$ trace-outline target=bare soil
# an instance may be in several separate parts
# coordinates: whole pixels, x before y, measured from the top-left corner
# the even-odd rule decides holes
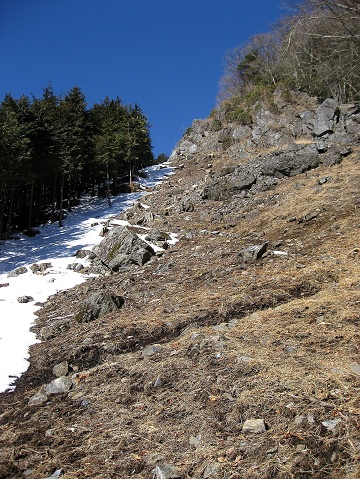
[[[360,350],[360,240],[359,149],[331,168],[321,167],[291,178],[284,178],[274,189],[251,196],[234,198],[226,202],[202,201],[200,193],[210,159],[197,157],[177,167],[175,174],[140,201],[149,205],[155,219],[147,226],[177,233],[180,241],[136,271],[89,279],[86,283],[50,298],[39,313],[36,330],[66,316],[73,320],[70,329],[31,347],[31,367],[17,382],[17,390],[0,396],[0,478],[46,478],[61,468],[64,479],[157,478],[163,477],[231,479],[289,478],[360,478]],[[89,293],[102,288],[125,296],[125,305],[116,313],[108,314],[91,323],[81,324],[72,319]],[[52,366],[66,360],[75,383],[69,393],[52,395],[44,405],[30,406],[28,402],[41,386],[53,380]],[[268,251],[260,260],[243,264],[237,254],[246,247],[268,242]],[[243,433],[243,423],[249,419],[264,419],[266,431],[259,433]],[[211,159],[212,169],[225,166],[231,161],[224,154]],[[182,213],[179,205],[184,197],[190,198],[195,210]],[[163,463],[171,466],[173,473],[161,473]],[[140,211],[130,219],[135,226]],[[149,355],[147,346],[157,345]]]

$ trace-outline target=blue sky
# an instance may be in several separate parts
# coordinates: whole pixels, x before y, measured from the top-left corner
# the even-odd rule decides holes
[[[223,59],[227,52],[247,41],[252,35],[268,31],[273,23],[286,13],[281,8],[281,0],[38,0],[0,0],[0,101],[9,92],[17,99],[23,94],[41,97],[43,88],[51,81],[56,94],[66,93],[74,86],[79,86],[85,95],[89,107],[107,97],[114,98],[118,96],[127,104],[139,103],[152,126],[151,133],[155,156],[162,152],[169,154],[193,119],[207,117],[216,102],[219,81],[223,71]]]

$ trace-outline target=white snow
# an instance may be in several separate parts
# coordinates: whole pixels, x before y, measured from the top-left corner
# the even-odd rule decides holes
[[[103,239],[99,234],[105,221],[125,210],[143,195],[145,191],[140,193],[124,194],[112,198],[112,208],[108,207],[107,200],[89,197],[83,200],[81,205],[75,208],[64,221],[64,226],[60,229],[56,223],[39,227],[40,234],[32,238],[21,235],[17,239],[0,242],[0,286],[0,318],[0,392],[15,388],[10,384],[28,368],[28,347],[38,341],[30,329],[36,318],[34,314],[41,306],[36,306],[36,302],[45,302],[49,296],[85,281],[87,277],[68,269],[68,264],[76,262],[86,265],[86,260],[75,258],[75,253],[80,249],[90,249]],[[174,173],[168,164],[147,168],[148,177],[140,180],[144,188],[153,186],[167,176]],[[30,264],[50,262],[52,267],[46,270],[45,274],[33,274],[29,268]],[[14,277],[8,277],[8,273],[20,266],[28,267],[27,273]],[[22,296],[31,296],[35,300],[27,303],[19,303],[18,298]],[[123,225],[129,223],[119,220],[112,220],[112,224]]]

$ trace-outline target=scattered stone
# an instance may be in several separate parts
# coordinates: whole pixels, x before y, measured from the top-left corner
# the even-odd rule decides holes
[[[28,405],[31,406],[38,406],[43,404],[47,402],[48,398],[48,397],[41,389],[39,392],[32,396],[29,400]]]
[[[245,433],[262,433],[266,431],[266,427],[265,423],[263,419],[250,419],[245,421],[242,428],[242,432]]]
[[[124,298],[121,296],[112,295],[106,292],[96,292],[91,295],[83,304],[82,308],[75,316],[75,320],[81,323],[85,323],[93,321],[102,316],[110,312],[119,310],[124,303]]]
[[[246,262],[257,260],[261,258],[267,250],[268,242],[266,242],[259,245],[254,245],[247,248],[239,252],[238,256],[241,261]]]
[[[249,363],[255,360],[251,357],[247,356],[243,355],[245,356],[238,356],[236,362],[239,363]]]
[[[67,360],[62,362],[55,365],[54,366],[52,370],[54,376],[55,376],[58,378],[62,376],[66,376],[66,373],[67,375],[69,369]]]
[[[28,271],[26,267],[19,267],[15,269],[8,274],[7,277],[16,277],[22,274],[24,274]]]
[[[278,451],[278,447],[277,446],[273,446],[275,447],[269,449],[264,453],[269,454],[273,454],[277,452]]]
[[[30,296],[25,295],[20,297],[16,300],[20,303],[27,303],[35,301],[33,300],[35,299],[31,296]]]
[[[91,254],[91,250],[79,250],[75,253],[75,257],[78,258],[80,258],[81,259],[86,257],[90,255]]]
[[[9,283],[1,283],[0,286],[0,288],[5,287],[9,287]]]
[[[354,362],[349,365],[351,366],[349,366],[352,372],[358,375],[360,375],[360,364],[356,362]]]
[[[219,472],[220,465],[217,463],[212,463],[208,465],[207,465],[203,473],[203,477],[204,479],[208,479],[213,477],[217,477],[217,476]]]
[[[71,321],[68,319],[61,319],[55,321],[49,326],[45,326],[40,329],[40,337],[42,340],[46,340],[54,337],[63,332],[67,331],[71,326]]]
[[[80,263],[74,262],[76,263],[72,263],[68,265],[67,265],[66,269],[67,269],[71,270],[75,272],[79,272],[83,270],[84,270],[84,266]]]
[[[318,184],[321,185],[322,185],[328,182],[328,177],[322,177],[324,178],[320,178],[318,181]]]
[[[63,475],[64,473],[65,472],[61,469],[59,469],[55,471],[52,475],[47,477],[46,479],[57,479]]]
[[[193,212],[194,210],[194,205],[191,201],[187,200],[181,202],[179,206],[179,213],[189,212]]]
[[[202,435],[200,433],[198,436],[194,437],[195,436],[190,436],[189,441],[190,446],[192,446],[196,449],[200,444]]]
[[[334,419],[322,421],[322,424],[330,431],[335,431],[335,430],[337,426],[341,421],[341,419],[340,418],[336,418]]]
[[[30,266],[30,268],[33,274],[44,274],[46,270],[47,269],[52,267],[52,265],[49,261],[48,263],[41,263],[39,264],[35,263]]]
[[[174,479],[181,478],[181,475],[180,475],[176,466],[169,464],[158,464],[152,472],[154,473],[153,479]]]
[[[151,452],[145,456],[145,463],[148,465],[153,465],[159,462],[166,460],[166,458],[163,454],[155,452],[151,453]]]
[[[62,376],[56,379],[55,379],[48,384],[46,385],[44,390],[47,395],[64,393],[69,391],[72,386],[72,379],[66,376]]]
[[[318,211],[314,211],[310,212],[301,217],[298,221],[298,223],[302,223],[307,222],[313,219],[316,219],[318,216],[320,212]]]
[[[148,357],[153,355],[161,351],[162,347],[158,344],[153,344],[155,345],[149,345],[144,348],[141,353],[141,356],[144,357]]]
[[[303,415],[297,415],[294,420],[294,423],[299,426],[299,425],[303,424],[304,420],[305,420],[305,416]]]
[[[168,238],[169,240],[169,234],[166,233],[156,228],[152,228],[149,233],[145,236],[145,240],[151,242],[162,242],[167,240]]]
[[[158,376],[155,381],[153,385],[155,388],[163,386],[163,381],[160,376]]]

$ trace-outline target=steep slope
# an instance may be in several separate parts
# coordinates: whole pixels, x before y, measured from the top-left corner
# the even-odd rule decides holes
[[[313,99],[298,96],[291,104],[283,101],[278,90],[273,97],[279,107],[275,114],[260,107],[251,126],[228,124],[214,130],[213,118],[195,122],[177,146],[170,160],[176,172],[145,198],[124,215],[138,233],[140,226],[178,234],[179,241],[143,265],[88,280],[85,284],[52,297],[39,313],[36,332],[52,326],[54,334],[31,348],[31,367],[19,381],[15,393],[1,395],[1,427],[0,478],[13,478],[165,478],[359,478],[360,353],[359,196],[359,107],[348,105],[340,107],[330,100],[319,106]],[[75,320],[75,316],[92,292],[106,291],[126,299],[122,308],[85,324]],[[44,395],[44,389],[58,374],[70,380],[65,392]]]

